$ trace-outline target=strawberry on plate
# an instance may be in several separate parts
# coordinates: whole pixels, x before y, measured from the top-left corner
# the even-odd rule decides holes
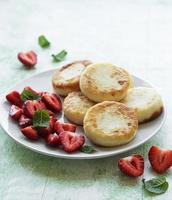
[[[32,127],[34,126],[27,126],[29,127],[22,128],[21,131],[23,134],[24,135],[28,138],[32,140],[38,140],[39,136],[37,130]]]
[[[6,95],[6,99],[12,104],[17,106],[22,107],[22,105],[23,103],[19,92],[15,91],[13,91],[11,92]]]
[[[68,123],[62,123],[58,121],[56,121],[55,125],[54,123],[54,128],[55,132],[59,134],[60,133],[64,131],[68,131],[75,132],[77,127],[76,125]]]
[[[32,119],[29,118],[24,115],[21,115],[20,119],[19,117],[19,126],[22,128],[24,128],[28,126],[32,125]]]
[[[50,117],[49,126],[48,128],[44,127],[40,128],[38,128],[38,132],[40,136],[45,137],[54,132],[54,125],[56,121],[56,118],[52,117]]]
[[[58,113],[62,110],[62,106],[60,98],[55,94],[45,93],[42,95],[42,100],[45,104],[48,109],[56,113]]]
[[[160,147],[156,146],[152,146],[149,151],[148,153],[148,157],[151,165],[154,170],[159,173],[163,173],[164,172],[172,166],[172,150],[162,149]]]
[[[23,90],[28,90],[35,94],[39,95],[39,93],[34,90],[29,86],[27,86],[23,88],[25,89]]]
[[[120,159],[118,162],[119,169],[125,174],[129,176],[136,177],[141,176],[143,174],[144,170],[144,160],[142,156],[140,155],[136,155],[136,154],[134,155]]]
[[[23,107],[23,111],[26,116],[30,118],[33,118],[33,116],[36,110],[40,109],[44,109],[45,107],[44,103],[42,101],[32,100],[28,100],[24,103]]]
[[[62,143],[63,149],[63,150],[69,153],[79,150],[83,145],[85,141],[85,139],[83,135],[80,135],[76,133],[68,131],[64,131],[59,134],[61,145]]]
[[[23,112],[23,110],[17,106],[16,105],[12,105],[10,109],[10,113],[9,114],[11,118],[15,120],[19,120],[19,119],[21,116]]]
[[[27,51],[29,52],[19,52],[18,55],[18,60],[24,65],[30,68],[34,66],[37,62],[37,57],[36,53],[32,51]]]
[[[57,146],[60,142],[59,134],[58,136],[56,133],[52,134],[52,133],[48,135],[46,139],[46,144],[53,147]]]

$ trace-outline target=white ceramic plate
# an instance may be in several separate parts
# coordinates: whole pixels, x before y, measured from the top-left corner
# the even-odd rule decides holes
[[[0,112],[1,110],[0,118],[0,122],[2,127],[10,137],[12,137],[17,143],[21,144],[27,148],[39,153],[51,156],[72,159],[90,159],[97,158],[106,157],[119,154],[130,150],[139,146],[144,143],[148,140],[154,135],[155,135],[162,126],[165,120],[166,112],[165,108],[161,116],[151,122],[144,124],[139,126],[138,132],[134,140],[127,144],[117,147],[110,148],[106,148],[94,146],[97,151],[91,154],[87,154],[80,152],[69,154],[59,149],[54,149],[47,147],[43,141],[31,141],[24,137],[20,132],[19,126],[9,117],[9,112],[10,106],[8,102],[6,101],[5,96],[9,91],[15,90],[22,91],[25,86],[30,86],[34,89],[38,91],[45,91],[54,92],[51,83],[51,78],[54,70],[48,70],[50,71],[43,72],[23,81],[12,88],[4,94],[0,100]],[[141,79],[133,75],[135,83],[135,86],[143,86],[152,87],[152,85]],[[83,128],[79,125],[76,132],[83,132]],[[62,113],[60,117],[60,121],[67,121]],[[87,139],[86,144],[91,144]]]

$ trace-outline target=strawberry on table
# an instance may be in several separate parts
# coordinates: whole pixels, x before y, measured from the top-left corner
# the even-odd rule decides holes
[[[22,128],[21,131],[23,134],[23,135],[32,140],[38,140],[39,136],[37,130],[32,127],[34,126],[27,126],[29,127]]]
[[[19,120],[19,119],[21,116],[23,112],[23,110],[17,106],[16,105],[12,105],[10,109],[10,113],[9,114],[11,118],[15,120]]]
[[[144,160],[142,156],[140,155],[131,155],[133,156],[126,157],[119,160],[118,163],[119,169],[125,174],[129,176],[137,177],[142,175],[144,171]]]
[[[55,94],[45,93],[42,95],[42,100],[45,104],[48,109],[56,113],[58,113],[62,110],[62,106],[60,98]]]
[[[64,151],[68,152],[69,153],[79,150],[83,145],[85,141],[85,139],[83,135],[80,135],[76,133],[68,131],[63,131],[65,132],[61,132],[59,135],[60,139],[60,141],[63,146]]]
[[[62,123],[58,121],[57,120],[54,126],[54,129],[56,133],[60,133],[64,131],[68,131],[75,132],[77,127],[76,125],[68,123]]]
[[[19,120],[19,126],[22,128],[24,128],[28,126],[32,125],[32,120],[24,115],[21,115],[21,116]]]
[[[27,51],[29,52],[19,52],[18,55],[18,59],[21,63],[27,67],[32,68],[37,62],[37,57],[36,53],[32,51]]]
[[[20,93],[16,91],[14,91],[10,92],[10,93],[6,95],[6,99],[12,104],[17,106],[22,107],[23,102],[22,102],[21,98]]]
[[[149,151],[148,153],[148,157],[151,165],[154,170],[158,173],[162,173],[164,172],[172,166],[172,150],[162,149],[160,147],[156,146],[152,146]]]

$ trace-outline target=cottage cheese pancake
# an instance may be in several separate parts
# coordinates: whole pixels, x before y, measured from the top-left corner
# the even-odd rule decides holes
[[[132,79],[131,77],[126,70],[123,69],[112,64],[104,63],[99,63],[97,64],[92,64],[87,67],[82,73],[80,79],[80,86],[82,93],[90,99],[96,102],[100,102],[108,100],[111,101],[119,101],[124,98],[126,94],[128,89],[132,86]]]
[[[160,115],[163,109],[163,103],[161,97],[153,88],[141,87],[130,88],[129,90],[126,97],[122,100],[123,103],[129,107],[135,109],[138,117],[139,123],[142,123],[150,121],[154,119]]]
[[[64,115],[71,121],[77,124],[78,124],[82,125],[83,123],[84,118],[86,113],[89,108],[95,104],[95,103],[90,100],[80,92],[71,92],[73,93],[69,93],[67,97],[65,98],[63,107],[64,109]]]
[[[65,96],[69,93],[74,91],[78,91],[80,90],[79,83],[80,74],[84,71],[87,65],[91,64],[91,62],[87,60],[82,60],[84,61],[76,61],[67,65],[66,65],[59,69],[57,69],[53,75],[52,82],[54,88],[57,93],[63,96]]]
[[[124,144],[129,142],[135,137],[137,130],[138,126],[138,122],[136,114],[134,110],[124,105],[124,104],[112,101],[104,101],[104,102],[96,104],[88,110],[84,119],[84,128],[86,136],[94,143],[101,146],[110,147]]]

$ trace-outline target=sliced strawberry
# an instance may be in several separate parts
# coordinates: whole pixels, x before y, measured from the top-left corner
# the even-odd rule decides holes
[[[48,112],[50,116],[54,117],[55,115],[55,113],[47,109],[46,109]]]
[[[53,132],[54,132],[54,127],[57,120],[57,119],[51,116],[50,118],[49,127],[50,131]]]
[[[76,125],[68,123],[61,123],[62,126],[65,132],[66,131],[75,132],[77,127]]]
[[[10,114],[9,114],[12,119],[17,120],[20,118],[23,112],[23,110],[17,106],[16,105],[12,105],[10,110]]]
[[[62,106],[60,98],[55,94],[46,93],[42,95],[42,101],[44,102],[48,109],[56,113],[60,112],[62,108]]]
[[[39,93],[34,90],[29,86],[24,87],[24,90],[28,90],[34,93],[35,94],[39,95]]]
[[[38,129],[38,132],[40,136],[45,137],[54,132],[54,125],[56,121],[57,120],[53,117],[50,117],[49,127],[48,128],[44,127],[46,128],[43,127]]]
[[[40,109],[44,109],[44,104],[40,101],[32,100],[28,100],[24,103],[23,107],[23,111],[26,116],[30,118],[33,118],[33,116],[36,110]]]
[[[21,115],[21,116],[19,120],[19,126],[22,128],[24,128],[28,126],[32,125],[32,120],[24,115]]]
[[[38,94],[41,96],[43,96],[45,94],[49,94],[49,93],[44,91],[40,91]]]
[[[83,135],[81,135],[68,131],[63,131],[65,132],[61,132],[59,135],[61,143],[63,146],[64,151],[68,152],[68,153],[76,151],[80,149],[83,145],[85,141],[85,139]]]
[[[12,104],[17,106],[22,107],[23,102],[22,102],[21,98],[20,93],[16,91],[14,91],[10,92],[10,93],[6,95],[6,99]]]
[[[142,156],[140,155],[134,155],[127,157],[123,158],[118,161],[118,165],[121,171],[125,174],[129,176],[137,177],[142,175],[144,171],[144,160]]]
[[[58,121],[56,121],[54,125],[54,131],[59,134],[64,131],[62,124]]]
[[[30,68],[34,66],[37,62],[37,57],[36,53],[32,51],[27,51],[29,52],[24,52],[26,53],[22,52],[18,53],[18,58],[21,63],[26,66]]]
[[[50,116],[55,116],[55,113],[48,109],[47,108],[45,104],[42,100],[38,100],[38,102],[40,105],[39,104],[39,109],[43,109],[47,110]]]
[[[38,132],[32,127],[34,126],[27,126],[29,127],[22,128],[21,131],[23,134],[24,135],[28,138],[32,140],[37,140],[39,137]]]
[[[164,172],[172,166],[172,150],[161,149],[160,147],[156,146],[152,146],[149,151],[148,153],[148,157],[151,165],[154,170],[159,173],[163,173]]]
[[[59,134],[60,133],[64,131],[66,131],[75,132],[77,127],[76,125],[68,123],[62,123],[58,121],[57,120],[54,126],[54,131]]]
[[[50,133],[51,135],[51,132],[49,128],[41,127],[43,128],[38,128],[38,134],[42,137],[47,137]]]
[[[53,134],[49,134],[46,139],[46,144],[50,146],[54,146],[53,147],[58,145],[60,143],[60,139],[58,135],[55,133]]]
[[[37,103],[39,104],[38,108],[39,106],[39,109],[43,109],[47,110],[46,106],[42,100],[38,100]]]

